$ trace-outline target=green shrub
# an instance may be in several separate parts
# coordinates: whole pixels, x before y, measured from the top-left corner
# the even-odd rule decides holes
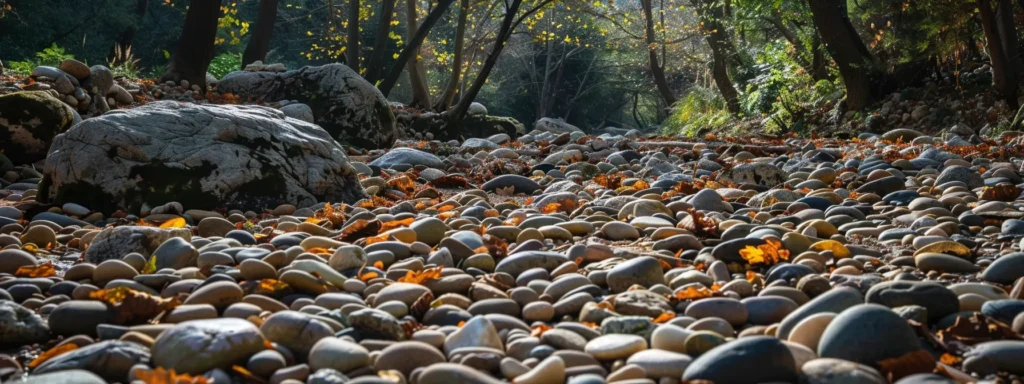
[[[114,49],[114,57],[108,62],[109,66],[115,77],[138,78],[140,71],[138,64],[140,60],[134,57],[131,46],[123,47],[117,45]]]
[[[72,59],[75,57],[68,53],[62,48],[58,46],[54,43],[49,47],[35,54],[36,60],[17,61],[13,61],[5,63],[8,72],[17,75],[28,76],[37,66],[59,66],[62,61],[66,59]]]
[[[711,88],[695,86],[688,90],[684,97],[674,105],[669,116],[664,122],[664,134],[683,134],[687,136],[694,136],[705,130],[717,130],[725,127],[733,119],[728,111],[726,103],[716,88]]]
[[[37,65],[55,66],[59,66],[61,62],[67,59],[74,59],[73,55],[68,53],[54,42],[50,47],[44,49],[40,52],[36,52]]]
[[[222,78],[226,75],[231,72],[237,71],[241,68],[242,58],[241,54],[224,53],[215,57],[210,64],[208,70],[209,73],[218,79]]]

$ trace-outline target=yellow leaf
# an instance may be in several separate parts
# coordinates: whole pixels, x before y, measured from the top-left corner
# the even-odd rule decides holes
[[[156,264],[157,258],[155,255],[151,256],[151,257],[142,271],[142,274],[152,274],[156,272],[157,268]]]
[[[159,226],[159,228],[185,228],[186,224],[185,218],[177,217],[166,221]]]

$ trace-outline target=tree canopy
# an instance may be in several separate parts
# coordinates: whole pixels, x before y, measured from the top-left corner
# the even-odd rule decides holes
[[[176,80],[187,79],[204,82],[206,72],[218,77],[252,62],[283,63],[287,68],[341,62],[358,71],[392,100],[445,113],[457,122],[472,100],[486,104],[491,113],[530,122],[543,117],[559,117],[584,128],[627,127],[696,131],[738,121],[753,121],[772,132],[806,129],[813,124],[835,123],[878,106],[891,93],[948,76],[962,92],[985,92],[1016,112],[1022,71],[1019,22],[1024,16],[1024,2],[1007,0],[305,0],[0,0],[0,59],[11,69],[25,69],[20,63],[38,62],[49,54],[65,52],[89,63],[131,64],[130,75]],[[988,82],[965,82],[963,76],[984,66]]]

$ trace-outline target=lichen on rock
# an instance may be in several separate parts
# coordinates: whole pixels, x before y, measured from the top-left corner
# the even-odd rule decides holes
[[[39,195],[41,199],[59,203],[74,202],[108,212],[117,209],[139,210],[143,205],[156,206],[173,200],[200,209],[225,208],[260,209],[286,203],[304,207],[322,201],[354,203],[365,196],[342,147],[323,130],[315,125],[286,117],[278,110],[254,106],[226,106],[181,104],[174,102],[157,102],[129,110],[119,110],[88,120],[56,138],[44,167]]]

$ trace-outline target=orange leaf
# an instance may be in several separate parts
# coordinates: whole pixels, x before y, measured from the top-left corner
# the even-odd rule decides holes
[[[306,252],[310,253],[323,256],[328,256],[332,255],[332,252],[328,249],[320,247],[313,247],[315,248],[311,248]]]
[[[55,276],[56,272],[51,262],[46,262],[46,263],[34,266],[23,266],[18,268],[14,275],[18,277],[46,277]]]
[[[390,230],[402,227],[408,227],[414,222],[415,218],[411,217],[405,219],[399,220],[395,220],[387,222],[382,223],[381,227],[378,232],[380,234],[384,233]]]
[[[368,245],[376,243],[383,242],[389,240],[389,235],[385,234],[382,234],[378,235],[365,238],[365,245]]]
[[[943,353],[940,357],[940,362],[944,364],[950,365],[954,365],[959,363],[962,359],[956,356],[949,353]]]
[[[675,293],[675,298],[681,300],[696,300],[710,297],[714,296],[714,292],[708,288],[704,287],[689,286],[685,289],[679,291]]]
[[[535,337],[539,337],[544,333],[554,328],[544,324],[540,324],[531,328],[531,336]]]
[[[466,323],[466,321],[462,320],[464,321],[460,321],[457,325],[458,328],[462,328]]]
[[[73,343],[67,343],[48,350],[41,354],[36,358],[29,363],[29,368],[35,368],[48,360],[68,352],[78,349],[77,345]]]
[[[172,228],[183,228],[187,225],[185,219],[180,217],[176,217],[166,221],[160,224],[159,228],[165,228],[163,229]]]
[[[671,312],[664,312],[652,321],[655,323],[660,324],[665,323],[675,318],[675,314]]]
[[[752,271],[747,271],[746,274],[746,280],[752,284],[754,284],[757,280],[758,282],[758,277],[756,273]]]
[[[931,373],[936,366],[936,362],[930,353],[923,349],[919,349],[899,357],[882,360],[877,363],[880,372],[889,378],[890,382],[894,382],[904,377],[918,373]]]
[[[205,376],[198,376],[194,377],[188,374],[178,374],[173,370],[166,370],[160,366],[152,370],[148,369],[137,370],[136,375],[138,379],[147,384],[205,384],[209,382]]]
[[[363,273],[359,275],[359,280],[364,282],[368,282],[368,281],[378,277],[378,273],[372,271],[370,272]]]
[[[417,284],[423,284],[429,281],[441,278],[443,266],[439,266],[435,268],[429,268],[422,271],[407,271],[406,275],[398,279],[398,282],[403,282]]]
[[[417,190],[414,181],[406,175],[401,175],[391,179],[387,181],[386,185],[391,188],[401,191],[407,194],[413,193]]]
[[[380,260],[378,260],[374,262],[373,266],[376,268],[381,269],[383,270],[384,266],[383,262]]]
[[[549,203],[541,209],[541,213],[548,214],[556,212],[561,208],[561,204],[557,203]]]
[[[650,188],[649,184],[646,181],[642,180],[637,180],[632,186],[632,188],[638,191]]]

